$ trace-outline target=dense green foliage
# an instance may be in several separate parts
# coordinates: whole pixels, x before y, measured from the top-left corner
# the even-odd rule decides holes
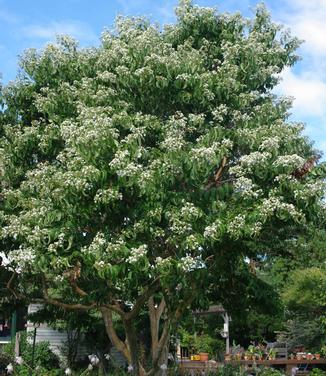
[[[5,87],[2,92],[5,105],[0,124],[0,231],[1,247],[10,257],[10,269],[20,273],[15,287],[21,295],[32,296],[52,304],[70,309],[99,309],[102,313],[110,338],[133,365],[136,373],[145,365],[139,365],[138,342],[134,322],[148,301],[151,320],[166,323],[163,330],[151,330],[152,340],[160,336],[158,351],[152,348],[153,358],[150,366],[157,368],[161,361],[169,330],[190,304],[197,307],[209,304],[209,292],[228,308],[245,286],[249,265],[246,260],[285,254],[286,241],[298,236],[304,229],[314,226],[324,214],[324,166],[315,166],[318,157],[310,142],[302,134],[302,125],[288,122],[290,103],[287,98],[278,98],[272,91],[282,70],[297,60],[295,52],[299,42],[273,23],[264,7],[259,7],[254,18],[249,21],[238,15],[217,14],[214,9],[193,6],[190,1],[181,1],[177,11],[177,23],[162,30],[142,18],[118,18],[115,31],[103,33],[101,47],[80,50],[74,40],[64,36],[41,51],[29,50],[22,59],[20,75],[16,82]],[[129,348],[116,336],[112,328],[112,311],[120,317],[125,327]]]
[[[306,234],[302,235],[287,242],[287,257],[275,257],[266,262],[260,273],[262,278],[268,282],[273,288],[281,294],[282,302],[284,307],[285,315],[281,315],[281,321],[283,321],[281,329],[285,332],[283,336],[288,343],[290,348],[300,344],[305,346],[306,349],[313,352],[319,352],[321,348],[326,342],[325,303],[326,305],[325,288],[326,243],[325,218],[319,223],[320,229],[309,229]]]
[[[45,342],[39,342],[35,344],[34,363],[34,368],[38,367],[47,371],[48,372],[54,369],[59,368],[59,360],[57,356],[53,353],[49,347],[49,343]],[[24,371],[27,376],[32,363],[33,351],[33,347],[31,341],[28,341],[26,333],[22,332],[19,343],[20,355],[24,361],[22,365],[17,364],[17,371],[19,375],[23,375]],[[15,341],[12,342],[4,346],[3,352],[9,356],[13,365],[15,361]]]

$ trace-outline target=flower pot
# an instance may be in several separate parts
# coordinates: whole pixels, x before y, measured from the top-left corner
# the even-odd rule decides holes
[[[200,359],[202,361],[208,361],[209,357],[209,354],[207,353],[201,352],[203,353],[199,353]]]
[[[321,357],[321,355],[319,354],[315,354],[316,361],[317,359],[318,361]]]
[[[236,360],[239,361],[242,359],[242,354],[238,353],[236,355]]]

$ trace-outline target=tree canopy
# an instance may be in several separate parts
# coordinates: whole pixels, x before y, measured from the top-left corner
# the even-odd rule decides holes
[[[324,213],[322,202],[324,165],[317,165],[318,153],[302,132],[302,124],[287,121],[291,104],[287,98],[277,97],[273,91],[283,69],[295,63],[298,40],[273,22],[264,7],[258,7],[254,19],[248,20],[239,15],[218,14],[215,9],[195,7],[190,1],[181,1],[177,9],[177,22],[162,29],[143,18],[118,18],[114,30],[103,32],[100,47],[80,50],[76,41],[64,36],[40,51],[28,50],[20,61],[21,71],[16,81],[3,88],[4,107],[0,129],[0,235],[2,248],[11,260],[9,267],[14,273],[10,287],[19,296],[25,296],[69,309],[100,309],[111,340],[133,366],[136,374],[145,374],[146,365],[140,362],[134,322],[142,309],[148,308],[152,340],[152,360],[147,374],[153,374],[163,362],[164,349],[171,327],[190,305],[206,305],[205,291],[224,289],[221,300],[231,294],[241,275],[239,265],[249,267],[248,259],[258,260],[272,254],[283,254],[286,242],[304,229],[315,225]],[[119,316],[125,328],[126,341],[118,337],[112,324],[112,313]]]

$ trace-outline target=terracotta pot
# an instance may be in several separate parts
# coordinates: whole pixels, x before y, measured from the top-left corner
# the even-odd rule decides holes
[[[209,357],[209,354],[207,353],[199,353],[200,359],[202,361],[208,361]]]

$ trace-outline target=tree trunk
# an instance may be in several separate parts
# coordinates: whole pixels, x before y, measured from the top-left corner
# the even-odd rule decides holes
[[[143,376],[143,370],[141,370],[139,352],[139,347],[137,339],[137,334],[133,322],[130,320],[122,322],[124,323],[125,332],[128,344],[129,352],[130,352],[131,364],[133,368],[133,370],[132,374],[136,376]]]
[[[133,367],[132,375],[137,376],[164,376],[168,372],[160,367],[167,364],[168,350],[168,346],[170,335],[171,318],[166,318],[162,321],[163,325],[160,331],[160,323],[163,312],[165,308],[165,303],[163,299],[157,308],[154,304],[154,300],[150,299],[148,303],[151,328],[151,345],[152,369],[147,372],[145,370],[144,364],[141,364],[138,337],[134,323],[134,319],[126,319],[126,316],[120,315],[124,327],[126,338],[125,342],[118,337],[113,324],[112,315],[112,310],[103,307],[101,310],[107,333],[113,345],[123,354],[129,365]]]

